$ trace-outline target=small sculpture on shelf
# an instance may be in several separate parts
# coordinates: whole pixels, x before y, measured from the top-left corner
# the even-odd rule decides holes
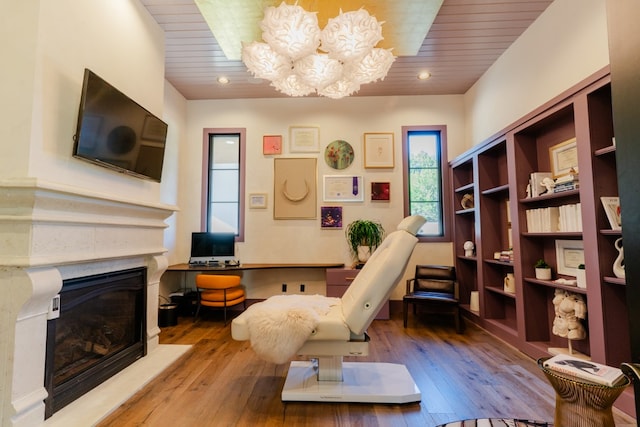
[[[618,278],[625,278],[624,257],[622,242],[622,238],[618,238],[615,242],[615,247],[618,251],[618,255],[613,265],[613,271],[614,275]]]
[[[475,246],[473,242],[471,241],[465,241],[463,246],[464,252],[464,256],[467,257],[472,257],[474,256]]]
[[[539,195],[546,194],[544,193],[550,194],[554,192],[555,182],[552,178],[544,178],[540,184],[540,186],[544,187],[546,190],[539,193]]]
[[[556,288],[553,301],[555,312],[555,317],[553,323],[552,333],[558,336],[568,338],[568,350],[569,354],[573,354],[571,341],[585,339],[587,335],[586,330],[581,321],[586,318],[587,308],[586,304],[582,295]]]

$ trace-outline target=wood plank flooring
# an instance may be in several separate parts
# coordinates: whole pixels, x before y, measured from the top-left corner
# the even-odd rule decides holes
[[[422,316],[411,318],[407,329],[402,328],[402,320],[396,316],[389,320],[375,320],[368,332],[371,337],[370,356],[363,358],[344,358],[350,361],[379,361],[405,364],[422,392],[422,402],[404,405],[384,404],[312,403],[282,402],[280,396],[288,366],[264,362],[255,355],[247,342],[237,342],[231,339],[230,325],[224,326],[220,313],[210,311],[194,324],[190,318],[180,318],[177,326],[163,329],[160,337],[163,344],[193,344],[193,348],[158,377],[100,423],[98,427],[149,426],[159,427],[226,426],[431,426],[458,420],[489,417],[501,417],[553,421],[555,394],[533,360],[468,322],[464,336],[456,334],[452,324],[438,324],[435,319]],[[614,409],[617,427],[636,426],[635,420]]]

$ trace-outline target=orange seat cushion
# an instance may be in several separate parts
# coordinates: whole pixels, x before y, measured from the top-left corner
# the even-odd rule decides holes
[[[240,276],[228,275],[218,275],[198,274],[195,279],[196,285],[198,288],[215,289],[225,289],[238,286],[240,284],[241,278]]]

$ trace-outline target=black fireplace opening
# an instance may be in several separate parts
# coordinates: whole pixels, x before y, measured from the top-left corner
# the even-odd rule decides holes
[[[60,317],[48,322],[46,351],[45,384],[48,394],[45,404],[45,419],[122,370],[146,354],[146,268],[136,268],[121,271],[65,280],[60,293]]]

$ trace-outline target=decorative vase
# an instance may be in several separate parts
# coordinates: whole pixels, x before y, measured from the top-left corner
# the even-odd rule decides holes
[[[513,273],[507,273],[507,274],[504,279],[504,291],[510,293],[514,293],[516,292],[515,283],[515,278]]]
[[[582,269],[577,269],[576,272],[576,277],[577,287],[580,288],[585,288],[587,287],[586,282],[586,270]]]
[[[613,265],[613,271],[614,275],[618,278],[625,278],[624,258],[622,242],[622,238],[618,238],[614,244],[619,253]]]
[[[536,279],[543,280],[551,280],[551,269],[549,268],[535,268],[535,275]]]
[[[359,261],[364,263],[365,262],[369,259],[371,255],[371,251],[369,246],[358,246],[358,259]]]

